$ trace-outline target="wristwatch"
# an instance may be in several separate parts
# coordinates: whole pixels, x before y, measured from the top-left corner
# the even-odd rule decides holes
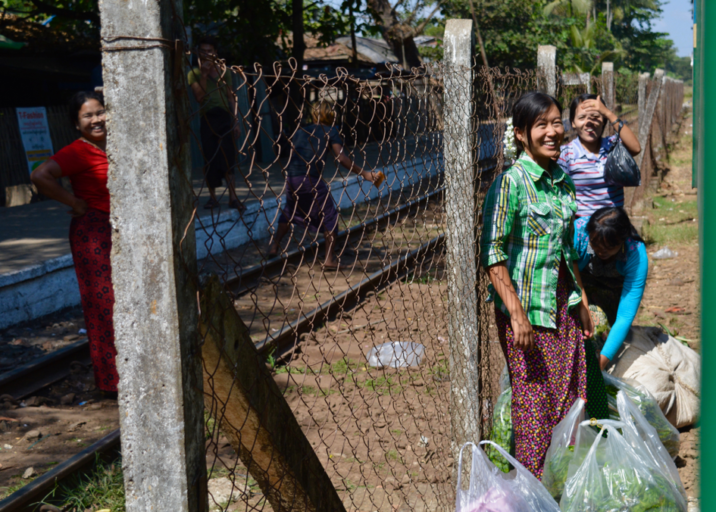
[[[624,122],[619,118],[617,118],[614,122],[610,123],[614,126],[618,124],[619,125],[618,129],[619,131],[623,128]]]

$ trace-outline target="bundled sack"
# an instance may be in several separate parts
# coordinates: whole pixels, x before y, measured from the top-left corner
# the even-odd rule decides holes
[[[695,423],[699,418],[700,398],[701,361],[700,355],[671,336],[663,332],[659,328],[647,327],[632,327],[621,350],[617,354],[608,372],[621,379],[631,379],[642,385],[656,400],[669,421],[678,429]]]
[[[456,512],[559,512],[559,507],[546,490],[534,476],[506,451],[491,441],[482,441],[479,445],[489,445],[498,450],[515,469],[508,476],[490,462],[486,454],[473,443],[468,442],[461,448],[458,466],[458,476],[456,498]],[[463,452],[467,446],[472,446],[472,459],[469,488],[463,491],[461,483]]]
[[[627,429],[625,423],[602,419],[598,433],[593,429],[595,420],[580,422],[574,449],[575,455],[571,461],[568,476],[560,503],[562,512],[617,512],[621,511],[638,512],[687,512],[687,502],[662,471],[650,462],[650,457],[643,443],[637,442],[635,446],[625,439],[621,431]]]
[[[490,439],[496,444],[504,450],[510,453],[514,453],[514,440],[512,426],[511,405],[512,407],[512,389],[508,386],[499,396],[494,408],[492,422],[492,428]],[[503,472],[507,473],[512,469],[508,461],[502,456],[500,452],[491,445],[487,445],[485,450],[491,462]]]
[[[602,374],[605,382],[608,398],[611,419],[620,420],[621,417],[617,402],[617,393],[622,390],[636,406],[646,420],[655,430],[661,442],[673,459],[678,455],[680,446],[680,433],[667,419],[656,401],[645,388],[632,381],[623,380],[603,372]]]
[[[570,464],[574,456],[574,448],[578,426],[584,420],[585,412],[585,402],[579,397],[572,406],[566,416],[553,430],[550,446],[546,454],[542,478],[542,483],[553,498],[558,501],[562,495]]]

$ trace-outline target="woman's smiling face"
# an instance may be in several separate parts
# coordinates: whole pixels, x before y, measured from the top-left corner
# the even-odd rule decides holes
[[[82,106],[78,114],[78,121],[77,128],[85,138],[93,142],[101,142],[105,140],[107,136],[106,127],[106,115],[105,108],[100,102],[95,99],[88,99]]]
[[[564,128],[561,117],[561,113],[556,105],[552,105],[547,111],[540,116],[530,130],[530,139],[529,141],[523,129],[515,128],[515,134],[517,138],[522,144],[525,151],[535,162],[544,167],[549,163],[549,160],[555,160],[559,157],[561,145],[564,137]]]
[[[603,116],[595,111],[586,112],[584,108],[586,101],[577,106],[572,124],[580,140],[587,143],[597,143],[602,136],[605,120]]]

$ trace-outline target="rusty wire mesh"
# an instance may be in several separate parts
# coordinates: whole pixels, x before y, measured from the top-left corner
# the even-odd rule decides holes
[[[296,442],[291,454],[319,490],[327,481],[347,511],[446,510],[453,508],[450,390],[449,336],[450,312],[447,289],[444,135],[455,112],[470,115],[470,129],[464,135],[473,163],[471,184],[463,189],[477,228],[469,241],[478,260],[482,200],[494,176],[511,163],[503,152],[506,122],[521,93],[538,88],[544,77],[533,71],[489,69],[473,64],[473,100],[460,105],[445,103],[445,87],[455,70],[436,63],[410,72],[392,66],[370,79],[359,79],[340,69],[333,78],[302,76],[289,64],[276,64],[272,69],[232,67],[213,57],[188,53],[176,87],[186,91],[190,107],[187,119],[178,119],[191,152],[198,272],[207,284],[213,278],[223,299],[205,293],[200,299],[203,343],[206,444],[210,506],[228,510],[312,510],[305,497],[298,497],[288,478],[276,478],[275,468],[286,470],[279,447],[268,447],[260,427],[282,417],[284,437],[300,431],[307,443]],[[483,439],[490,436],[492,409],[504,360],[496,335],[491,306],[484,303],[488,277],[479,270],[475,308],[478,318],[479,414],[462,420],[478,422]],[[396,366],[371,364],[370,354],[392,342],[405,342],[408,348]],[[284,400],[290,415],[271,418],[255,412]],[[338,270],[327,268],[326,241],[334,239]],[[196,91],[215,95],[214,112],[201,107]],[[349,169],[384,175],[379,187]],[[196,78],[203,64],[209,67],[217,85]],[[588,86],[580,84],[560,90],[565,99]],[[241,340],[252,345],[255,355],[238,348]],[[220,344],[217,353],[206,352],[211,342]],[[238,332],[225,327],[231,316]],[[230,335],[237,340],[233,349],[226,343]],[[209,185],[215,186],[216,202],[212,201]],[[398,365],[414,357],[416,365]]]
[[[266,374],[275,384],[347,510],[444,510],[452,507],[449,399],[448,320],[444,248],[445,220],[443,193],[444,68],[438,65],[408,72],[394,67],[370,80],[360,80],[340,71],[335,78],[299,76],[288,66],[251,70],[215,63],[233,99],[218,108],[235,112],[229,124],[210,131],[211,118],[223,117],[203,111],[188,88],[192,104],[190,126],[199,275],[216,275],[255,347]],[[236,405],[221,392],[221,363],[205,356],[204,372],[210,504],[234,510],[271,510],[271,492],[281,493],[281,481],[268,490],[254,477],[261,468],[247,467],[246,455],[260,439],[230,412]],[[493,72],[489,73],[500,98],[491,97],[491,89],[478,88],[488,101],[473,113],[473,134],[468,134],[478,161],[472,189],[466,190],[479,216],[480,197],[497,169],[501,168],[505,117],[527,75]],[[493,394],[490,381],[495,345],[489,343],[487,306],[477,303],[485,333],[481,333],[484,412],[479,419],[488,433]],[[409,343],[407,357],[421,357],[418,365],[397,368],[369,364],[370,351],[390,342]],[[219,204],[205,210],[210,197],[206,179],[217,159],[222,173],[232,168],[238,207],[225,181],[215,190]],[[378,187],[339,164],[343,155],[362,169],[386,176]],[[326,269],[326,232],[335,236],[335,254],[341,262],[337,271]],[[291,162],[298,157],[308,169],[319,161],[320,179],[297,176]],[[201,317],[209,319],[222,302],[202,302]],[[282,223],[288,228],[275,256],[270,252]],[[312,119],[320,105],[327,105],[331,119]],[[282,509],[305,510],[305,502],[281,503]],[[230,497],[217,490],[218,480],[232,488]],[[205,347],[212,328],[203,331]],[[307,138],[312,151],[304,152]]]

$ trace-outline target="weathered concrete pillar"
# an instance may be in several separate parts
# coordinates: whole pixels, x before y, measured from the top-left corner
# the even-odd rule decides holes
[[[115,294],[114,321],[118,354],[120,424],[127,511],[190,512],[207,510],[206,467],[204,448],[201,352],[199,345],[196,285],[197,272],[189,150],[184,122],[188,117],[183,50],[173,42],[184,33],[181,24],[182,0],[104,0],[100,3],[103,46],[103,71],[109,134],[107,147],[113,233],[112,270]]]
[[[447,20],[445,34],[445,98],[444,115],[445,119],[444,140],[445,196],[447,243],[449,336],[450,350],[450,408],[452,432],[451,444],[454,460],[457,461],[459,450],[466,441],[479,441],[480,431],[478,333],[478,311],[477,278],[475,166],[474,141],[475,133],[472,60],[474,46],[472,22],[468,20]],[[457,475],[455,463],[453,475]]]
[[[638,82],[638,124],[640,131],[643,124],[644,115],[646,111],[647,97],[647,90],[648,82],[650,78],[650,73],[646,72],[639,74]]]
[[[538,48],[537,63],[538,69],[542,76],[540,79],[540,89],[544,92],[552,96],[556,96],[557,88],[556,54],[557,48],[551,45],[540,45]]]
[[[658,100],[662,89],[664,78],[664,70],[660,69],[656,69],[654,75],[653,84],[647,100],[643,118],[641,119],[638,136],[642,151],[635,159],[637,164],[641,167],[643,159],[647,149],[647,143],[651,130],[651,126],[656,109]]]
[[[614,80],[613,63],[609,62],[602,62],[601,78],[602,86],[601,96],[603,101],[610,110],[615,111],[616,103]],[[617,132],[610,123],[608,123],[603,133],[604,136],[610,136]]]
[[[614,67],[612,62],[602,62],[602,72],[601,76],[603,89],[602,98],[609,109],[613,111],[616,107],[616,99],[614,81]]]

